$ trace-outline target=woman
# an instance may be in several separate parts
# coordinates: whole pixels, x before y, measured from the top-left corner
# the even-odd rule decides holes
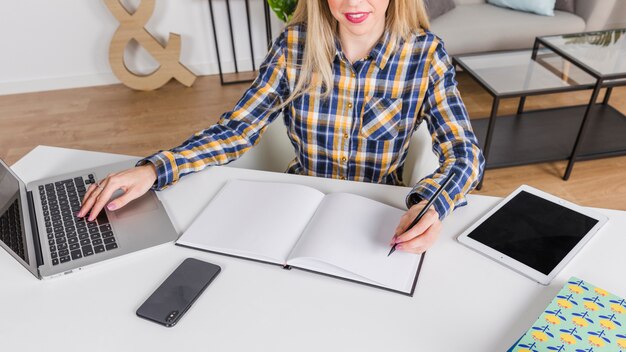
[[[485,164],[456,85],[454,69],[440,39],[428,31],[428,22],[422,0],[300,0],[291,22],[276,40],[259,70],[259,75],[232,111],[223,114],[217,124],[197,133],[178,147],[158,153],[139,162],[137,167],[109,176],[88,190],[78,216],[93,220],[105,205],[110,210],[118,209],[152,188],[159,190],[177,182],[182,176],[212,165],[223,165],[236,159],[256,144],[266,126],[282,113],[297,156],[288,167],[288,172],[306,175],[399,185],[411,135],[420,123],[426,123],[433,139],[433,149],[439,157],[440,168],[414,186],[407,198],[408,211],[403,216],[392,240],[398,250],[420,253],[431,247],[439,235],[442,219],[457,206],[465,204],[464,195],[475,187]],[[423,207],[438,185],[452,171],[456,177],[416,226],[405,232],[406,228]],[[118,188],[126,192],[121,197],[109,202],[112,195]]]

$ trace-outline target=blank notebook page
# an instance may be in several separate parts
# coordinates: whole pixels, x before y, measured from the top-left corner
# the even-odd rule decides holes
[[[405,211],[364,197],[346,193],[334,193],[325,197],[290,257],[319,260],[373,281],[383,286],[409,292],[419,263],[420,255],[398,251],[387,257],[390,247],[389,243],[400,220]]]
[[[310,187],[292,184],[236,180],[232,180],[227,183],[211,201],[177,242],[179,244],[236,255],[250,256],[251,258],[283,264],[287,256],[314,213],[324,194]]]

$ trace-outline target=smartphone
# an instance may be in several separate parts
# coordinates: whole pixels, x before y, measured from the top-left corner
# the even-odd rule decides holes
[[[138,309],[136,313],[138,316],[168,327],[174,326],[191,306],[193,303],[215,278],[221,270],[219,266],[192,258],[188,258],[181,263],[170,275]]]

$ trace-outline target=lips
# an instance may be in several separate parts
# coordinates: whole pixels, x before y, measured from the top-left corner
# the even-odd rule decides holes
[[[366,12],[353,12],[351,13],[344,13],[345,16],[348,21],[355,24],[360,23],[366,20],[370,13]]]

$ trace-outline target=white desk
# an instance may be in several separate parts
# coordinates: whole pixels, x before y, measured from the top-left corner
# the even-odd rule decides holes
[[[0,250],[0,351],[287,351],[474,351],[478,352],[505,351],[534,321],[568,278],[575,275],[621,296],[626,296],[626,281],[623,277],[626,260],[625,212],[600,209],[611,219],[603,229],[548,287],[542,286],[460,245],[454,237],[497,202],[498,198],[469,195],[469,205],[457,210],[445,220],[441,238],[427,254],[413,298],[298,270],[286,271],[277,267],[188,249],[169,244],[135,253],[64,277],[41,281],[37,280],[5,252]],[[159,193],[177,229],[182,233],[225,181],[234,178],[291,182],[314,186],[326,192],[343,191],[358,193],[402,208],[407,188],[332,180],[223,167],[216,167],[186,177],[174,187]],[[220,265],[223,271],[176,327],[168,329],[136,317],[135,310],[182,260],[192,256]],[[26,181],[103,163],[131,158],[123,156],[38,146],[12,167]]]

